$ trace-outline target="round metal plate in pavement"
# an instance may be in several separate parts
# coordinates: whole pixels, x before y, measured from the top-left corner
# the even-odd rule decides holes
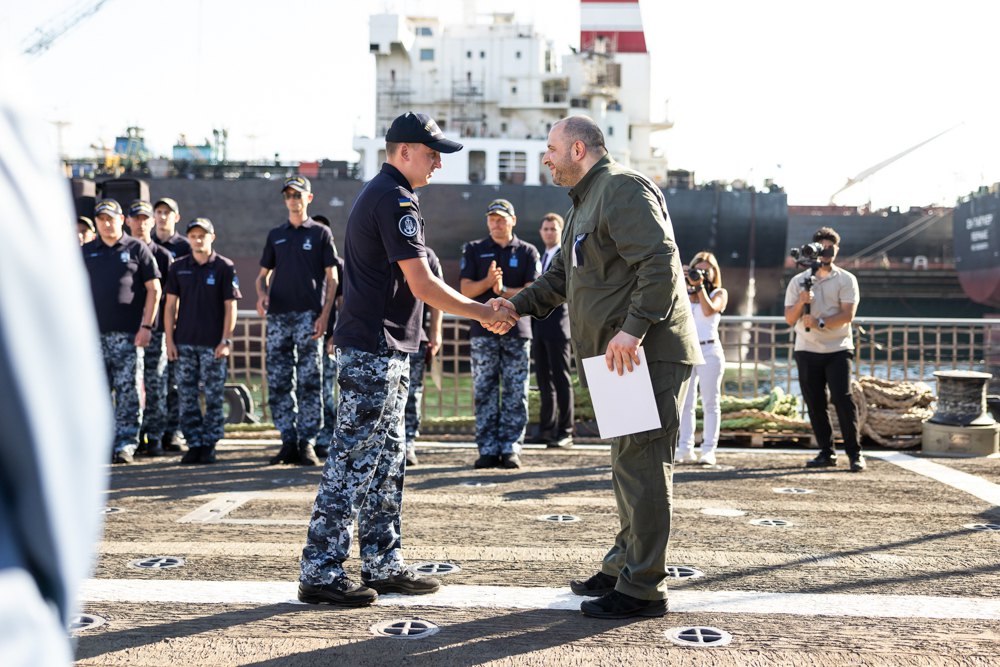
[[[544,515],[537,517],[538,520],[543,521],[561,523],[580,522],[580,518],[573,515],[563,514],[554,514],[552,515]]]
[[[735,517],[743,516],[747,513],[742,510],[727,508],[702,508],[701,513],[712,516]]]
[[[80,632],[93,629],[105,624],[107,619],[96,615],[88,614],[81,614],[70,619],[69,628],[70,632]]]
[[[456,564],[445,562],[422,562],[411,566],[412,570],[421,574],[426,575],[437,576],[458,573],[462,569]]]
[[[984,524],[965,524],[964,527],[968,529],[979,531],[1000,531],[1000,524],[986,523]]]
[[[141,569],[168,569],[183,566],[185,562],[183,558],[177,557],[158,556],[156,557],[149,557],[129,562],[130,566]]]
[[[732,642],[732,635],[725,631],[709,626],[695,626],[674,628],[666,631],[666,637],[674,644],[686,647],[711,647],[724,646]]]
[[[472,481],[468,481],[460,483],[463,486],[475,488],[487,488],[496,486],[496,482]]]
[[[412,619],[400,619],[388,621],[371,626],[371,630],[375,635],[401,639],[421,639],[437,633],[440,629],[435,623],[418,618]]]
[[[788,527],[793,525],[790,521],[779,519],[758,519],[750,521],[750,525],[772,527]]]
[[[773,488],[774,493],[787,494],[809,494],[815,492],[808,489],[793,487],[782,487],[778,488]]]
[[[104,507],[101,511],[102,514],[107,515],[121,513],[127,511],[123,509],[116,507]]]
[[[687,580],[697,578],[704,576],[703,572],[696,568],[688,566],[668,565],[666,567],[666,572],[668,577],[679,580]]]
[[[290,486],[294,486],[309,483],[311,480],[295,477],[279,477],[271,480],[271,483],[277,485]]]

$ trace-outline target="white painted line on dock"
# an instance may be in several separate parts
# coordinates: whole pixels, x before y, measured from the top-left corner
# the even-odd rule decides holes
[[[876,618],[919,618],[1000,620],[1000,599],[860,594],[797,594],[744,591],[707,591],[671,590],[670,595],[670,611],[676,613],[702,613],[783,614],[801,616],[842,616]],[[92,579],[84,583],[81,599],[86,603],[267,604],[296,603],[297,584],[293,582],[255,581],[184,581],[178,580]],[[583,599],[564,588],[445,585],[437,594],[417,596],[387,595],[379,597],[377,605],[410,607],[578,610]]]
[[[881,459],[913,472],[932,479],[941,483],[979,498],[995,506],[1000,506],[1000,485],[988,481],[982,478],[924,459],[899,452],[868,452],[865,456]]]

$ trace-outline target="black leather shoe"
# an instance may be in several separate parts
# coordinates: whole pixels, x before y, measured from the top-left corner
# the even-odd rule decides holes
[[[667,610],[667,599],[645,600],[633,597],[617,591],[613,591],[601,597],[581,603],[581,610],[584,615],[599,618],[616,619],[634,617],[663,617]]]
[[[319,445],[317,444],[314,448],[315,453],[318,458],[326,459],[329,455],[329,446],[325,445]]]
[[[372,580],[362,575],[363,583],[380,594],[397,593],[408,595],[418,595],[436,593],[440,588],[440,580],[430,577],[421,577],[408,568],[403,571],[384,579]]]
[[[163,435],[162,444],[164,451],[171,452],[180,452],[187,451],[186,442],[178,433],[168,432]]]
[[[310,604],[328,604],[349,607],[369,606],[377,600],[378,596],[376,591],[366,586],[352,582],[347,576],[328,584],[318,586],[304,583],[299,583],[298,594],[298,599],[302,602]]]
[[[521,462],[518,454],[514,453],[506,453],[501,455],[500,460],[500,467],[506,469],[516,469],[521,467]]]
[[[304,466],[318,466],[320,463],[312,443],[305,441],[299,443],[297,452],[298,464]]]
[[[574,580],[570,580],[570,588],[574,594],[584,596],[603,596],[613,591],[617,581],[617,578],[599,571],[588,579],[584,581]]]
[[[144,454],[149,457],[155,457],[164,456],[165,452],[160,442],[156,441],[152,441],[154,442],[149,442],[146,446]]]
[[[547,448],[551,448],[568,449],[573,447],[573,440],[572,436],[565,436],[558,439],[547,443]]]
[[[199,464],[213,464],[217,462],[216,450],[214,445],[210,446],[203,446],[199,448]]]
[[[862,472],[867,468],[867,464],[865,459],[863,455],[859,455],[856,459],[853,459],[850,463],[850,472]]]
[[[185,464],[197,464],[201,462],[201,447],[192,447],[180,458],[180,463]]]
[[[812,468],[823,467],[835,467],[837,464],[837,457],[835,454],[831,455],[821,453],[820,455],[806,462],[806,467]]]
[[[122,449],[124,450],[117,450],[114,452],[112,462],[115,464],[130,464],[134,462],[133,454],[130,451]]]
[[[269,460],[269,465],[286,464],[297,464],[299,461],[299,451],[297,443],[293,442],[283,442],[278,454],[273,457]]]
[[[480,455],[474,463],[474,468],[479,469],[500,467],[500,457],[496,455]]]

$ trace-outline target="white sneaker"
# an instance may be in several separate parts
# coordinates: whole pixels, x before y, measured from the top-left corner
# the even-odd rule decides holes
[[[675,459],[675,463],[679,464],[694,463],[698,460],[695,453],[692,449],[688,448],[679,447],[676,452]]]
[[[703,452],[698,462],[704,466],[716,466],[716,458],[714,450],[709,452]]]

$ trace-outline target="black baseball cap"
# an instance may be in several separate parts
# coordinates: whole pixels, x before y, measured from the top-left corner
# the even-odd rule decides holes
[[[486,215],[497,214],[510,219],[514,218],[516,214],[513,206],[510,201],[503,199],[494,199],[489,205],[487,209]]]
[[[189,232],[195,227],[201,228],[208,233],[215,234],[214,226],[210,219],[202,217],[199,217],[189,222],[185,230]]]
[[[128,211],[128,215],[133,218],[139,215],[145,215],[148,217],[153,217],[153,206],[148,201],[136,199],[130,205]]]
[[[298,175],[287,178],[284,182],[282,189],[282,193],[286,189],[290,188],[303,193],[307,193],[311,192],[311,184],[308,179],[299,175]]]
[[[95,206],[95,217],[102,213],[107,213],[116,216],[121,216],[123,215],[121,207],[117,200],[111,199],[100,199]]]
[[[385,137],[386,142],[401,143],[421,143],[442,153],[453,153],[462,149],[463,145],[454,141],[446,139],[437,124],[429,115],[408,112],[394,119]]]

